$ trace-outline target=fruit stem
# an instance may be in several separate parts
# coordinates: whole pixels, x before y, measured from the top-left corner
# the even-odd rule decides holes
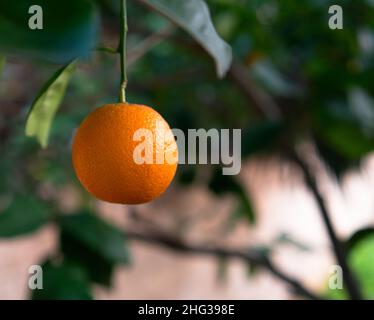
[[[126,101],[126,91],[127,81],[126,58],[126,47],[128,27],[127,20],[127,11],[126,0],[119,0],[121,1],[120,20],[120,39],[119,50],[120,54],[121,74],[121,79],[120,92],[119,96],[120,102],[125,103]]]

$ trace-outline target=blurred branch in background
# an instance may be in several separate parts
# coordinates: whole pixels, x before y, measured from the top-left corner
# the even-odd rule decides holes
[[[327,230],[337,261],[343,270],[344,280],[347,287],[347,290],[352,299],[359,300],[363,298],[359,288],[357,280],[348,265],[347,258],[347,254],[341,242],[337,236],[330,218],[325,201],[319,189],[315,176],[311,171],[307,162],[296,151],[290,153],[291,158],[303,173],[305,183],[312,194],[315,200],[322,218]]]
[[[313,173],[309,170],[308,166],[305,162],[292,147],[291,151],[288,154],[293,163],[301,170],[304,176],[306,186],[309,188],[317,204],[324,223],[327,229],[328,235],[332,245],[337,261],[343,270],[344,278],[344,282],[346,283],[348,292],[352,299],[358,300],[362,298],[357,281],[354,276],[347,262],[347,256],[345,250],[336,235],[334,228],[330,219],[327,207],[323,198],[318,188],[318,185]],[[270,119],[279,119],[281,110],[280,108],[270,94],[258,88],[251,81],[244,71],[243,67],[237,64],[233,64],[230,73],[233,78],[236,82],[243,90],[248,100],[254,104],[258,110],[264,114],[264,116]]]
[[[253,249],[246,248],[244,249],[231,249],[219,247],[189,244],[182,241],[167,234],[153,231],[141,232],[126,230],[124,235],[130,240],[134,240],[146,243],[155,246],[160,246],[185,254],[205,255],[217,258],[226,258],[239,259],[247,263],[250,263],[264,268],[276,277],[288,284],[294,293],[309,299],[318,300],[323,298],[316,295],[306,288],[297,280],[286,274],[275,265],[268,256]]]
[[[174,25],[170,24],[169,24],[161,30],[152,34],[143,40],[137,45],[130,50],[129,55],[127,62],[127,66],[129,67],[143,56],[149,51],[167,38],[172,34],[175,29]]]
[[[309,188],[317,204],[324,223],[327,229],[328,235],[332,245],[337,261],[343,270],[344,276],[344,280],[347,286],[347,289],[352,299],[358,300],[362,298],[357,281],[354,276],[348,265],[346,252],[336,235],[334,228],[330,219],[327,207],[323,198],[319,190],[318,185],[313,173],[309,169],[308,165],[297,153],[292,146],[292,148],[288,155],[292,161],[302,172],[304,176],[306,186]],[[276,103],[270,94],[258,88],[251,81],[244,71],[244,68],[238,64],[233,64],[230,74],[238,85],[242,88],[248,100],[255,105],[258,110],[264,114],[264,116],[270,119],[279,119],[281,116],[281,109]]]

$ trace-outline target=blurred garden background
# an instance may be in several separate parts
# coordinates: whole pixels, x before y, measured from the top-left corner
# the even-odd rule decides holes
[[[181,129],[242,128],[242,170],[238,176],[223,176],[219,165],[179,165],[176,178],[165,194],[152,203],[135,206],[109,204],[93,199],[77,181],[71,163],[71,142],[75,130],[88,113],[103,104],[117,101],[120,78],[119,58],[117,52],[120,31],[120,0],[15,1],[0,1],[0,299],[267,299],[374,298],[374,99],[374,2],[370,0],[306,1],[277,0],[128,0],[128,101],[154,107],[172,127]],[[38,109],[31,136],[24,135],[32,107],[53,74],[76,58],[76,65],[65,90],[53,88],[62,102],[48,109],[48,102]],[[43,266],[43,290],[28,290],[29,266],[38,264]],[[30,30],[28,7],[39,4],[44,10],[44,30]],[[344,290],[328,290],[330,267],[337,264],[343,268]],[[344,29],[331,30],[328,25],[330,6],[336,4],[343,8]]]

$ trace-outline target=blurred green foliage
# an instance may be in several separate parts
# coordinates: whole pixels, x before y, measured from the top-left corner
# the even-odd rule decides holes
[[[84,270],[79,265],[64,261],[59,263],[47,261],[41,265],[43,272],[43,290],[32,290],[32,299],[37,300],[57,300],[61,299],[66,300],[89,300],[93,299],[89,280]]]
[[[31,196],[15,194],[11,202],[2,213],[0,216],[0,238],[8,238],[22,235],[30,233],[36,230],[43,225],[48,222],[50,213],[49,212],[44,204]],[[30,215],[26,213],[30,211]]]
[[[374,299],[374,272],[373,268],[374,258],[374,230],[371,228],[366,228],[355,233],[349,240],[347,244],[349,262],[356,275],[359,282],[365,298],[368,299]],[[336,289],[329,289],[327,292],[327,297],[334,299],[345,299],[348,297],[344,288],[342,290]]]
[[[0,33],[1,37],[0,46],[2,52],[13,54],[25,54],[40,59],[52,61],[60,63],[65,63],[74,59],[78,56],[88,56],[91,49],[95,44],[97,40],[98,20],[98,15],[91,1],[87,0],[66,0],[62,6],[59,1],[37,0],[21,0],[13,3],[5,1],[0,1]],[[43,30],[30,30],[28,21],[32,14],[29,14],[29,8],[36,5],[43,9]]]

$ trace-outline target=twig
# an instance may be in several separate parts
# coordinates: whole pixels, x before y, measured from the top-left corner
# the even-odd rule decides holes
[[[124,232],[128,239],[144,242],[148,244],[161,246],[177,252],[181,252],[187,254],[192,254],[213,256],[219,258],[238,258],[248,263],[252,263],[265,268],[279,279],[287,283],[292,288],[293,292],[306,298],[314,300],[323,299],[316,295],[306,288],[297,280],[287,275],[276,266],[273,263],[270,259],[254,250],[247,249],[239,250],[234,250],[223,248],[210,246],[194,245],[188,244],[179,240],[166,235],[160,234],[154,232],[146,234],[128,230]]]
[[[347,262],[346,252],[338,238],[336,234],[329,216],[328,210],[322,195],[319,189],[315,178],[311,172],[308,165],[296,151],[291,151],[290,154],[291,158],[298,166],[301,170],[304,176],[305,183],[313,195],[315,199],[325,225],[327,229],[328,235],[332,244],[335,254],[337,261],[341,267],[343,271],[344,278],[343,279],[346,285],[348,292],[352,300],[358,300],[362,299],[362,296],[359,287],[358,283]]]
[[[127,78],[127,69],[126,71],[127,63],[126,59],[127,57],[127,34],[128,30],[127,17],[127,11],[126,0],[121,0],[120,27],[120,40],[119,47],[121,71],[121,78],[120,91],[119,98],[120,102],[125,103],[126,101],[126,88],[128,79]]]

